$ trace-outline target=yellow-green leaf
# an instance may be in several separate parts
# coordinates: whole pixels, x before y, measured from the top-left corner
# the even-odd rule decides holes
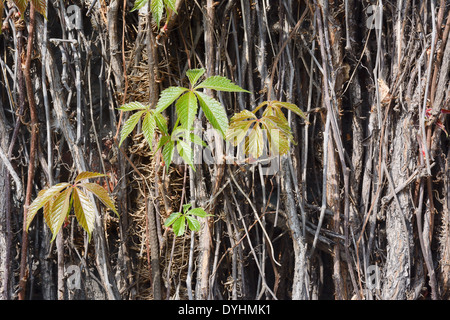
[[[102,203],[113,211],[119,218],[119,215],[115,207],[114,201],[111,199],[107,191],[101,186],[95,183],[90,183],[84,182],[79,185],[85,188],[94,194]]]
[[[245,144],[245,148],[246,154],[250,155],[255,159],[257,159],[262,155],[264,147],[264,142],[262,130],[259,125],[255,125],[252,129]]]
[[[68,183],[60,183],[53,186],[49,189],[41,190],[38,195],[33,202],[29,206],[27,214],[26,229],[27,230],[39,209],[41,208],[58,195],[63,189],[64,189],[71,185]]]
[[[298,106],[294,104],[286,102],[274,101],[273,103],[278,106],[283,107],[289,110],[306,119],[306,116],[300,108],[298,108]]]
[[[77,188],[74,188],[73,195],[73,204],[75,215],[79,224],[80,224],[87,233],[90,239],[92,231],[94,230],[95,222],[95,210],[94,206],[87,195],[81,190]]]
[[[75,183],[76,183],[83,180],[91,178],[104,177],[107,175],[95,172],[91,172],[85,171],[87,172],[83,172],[79,173],[75,179]]]
[[[241,143],[245,136],[247,135],[251,125],[255,122],[255,120],[251,120],[251,121],[232,122],[226,133],[226,140],[230,142],[233,146],[236,146]]]
[[[53,235],[51,241],[55,239],[61,227],[65,220],[70,209],[70,200],[73,188],[74,187],[69,187],[58,195],[54,201],[49,213],[49,220],[50,224],[49,227],[52,231]]]

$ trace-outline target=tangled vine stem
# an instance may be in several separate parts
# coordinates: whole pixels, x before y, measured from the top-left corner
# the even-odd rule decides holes
[[[448,299],[450,295],[449,152],[448,119],[450,48],[450,9],[445,0],[415,1],[315,1],[234,1],[191,0],[135,1],[133,9],[128,1],[79,1],[81,23],[70,29],[70,14],[62,0],[49,0],[46,8],[51,16],[44,24],[42,1],[25,1],[5,2],[0,48],[2,108],[0,117],[0,236],[0,292],[5,299],[383,299]],[[26,234],[25,225],[30,203],[44,190],[87,171],[109,175],[96,181],[114,198],[120,219],[97,202],[91,243],[80,223],[70,223],[61,229],[55,246],[43,215],[38,213]],[[70,266],[81,269],[80,289],[72,290],[66,272]],[[263,130],[273,127],[282,130],[283,136],[262,135]],[[267,152],[274,145],[288,152],[282,158]],[[247,138],[227,129],[251,129]],[[223,141],[238,136],[242,143],[229,146]],[[181,216],[186,225],[164,223]],[[76,221],[76,210],[70,212],[68,221]],[[239,150],[252,152],[241,160]]]

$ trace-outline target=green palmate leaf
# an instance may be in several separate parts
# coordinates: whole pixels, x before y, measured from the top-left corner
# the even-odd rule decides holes
[[[84,182],[86,183],[82,183],[79,185],[85,188],[94,194],[104,205],[110,209],[119,217],[119,215],[115,207],[114,201],[111,199],[107,191],[101,186],[95,183],[90,183]]]
[[[154,118],[156,122],[156,124],[160,130],[164,135],[169,135],[168,131],[167,122],[166,118],[161,114],[158,112],[153,111]]]
[[[37,198],[30,204],[27,214],[26,227],[27,230],[39,209],[41,208],[54,198],[59,195],[62,190],[70,186],[70,183],[60,183],[55,185],[48,189],[44,190],[39,193]]]
[[[175,142],[174,141],[170,139],[164,146],[163,149],[162,154],[163,152],[163,160],[164,160],[167,172],[168,172],[170,164],[171,164],[174,152],[175,144]]]
[[[151,0],[150,7],[151,12],[154,19],[157,25],[158,29],[159,29],[162,16],[164,8],[164,5],[163,0]]]
[[[129,118],[122,127],[120,140],[119,145],[119,147],[122,143],[128,136],[133,130],[139,121],[141,117],[141,116],[147,111],[143,110],[136,113],[129,117]]]
[[[205,69],[203,68],[199,68],[201,69],[193,69],[186,71],[186,75],[188,76],[191,86],[192,84],[193,88],[201,76],[205,73]]]
[[[73,204],[75,215],[79,224],[80,224],[87,233],[90,241],[92,231],[94,230],[95,224],[95,210],[94,206],[87,195],[81,190],[77,188],[74,188],[73,193]]]
[[[149,0],[136,0],[134,4],[134,6],[130,12],[131,12],[141,9],[143,7],[147,4]]]
[[[198,220],[191,216],[186,216],[187,221],[189,229],[192,231],[199,231],[201,226],[200,222]]]
[[[196,92],[197,97],[201,107],[206,117],[211,124],[213,128],[219,132],[223,138],[228,128],[228,118],[225,109],[220,102],[209,96],[201,92]]]
[[[164,225],[167,227],[171,226],[171,225],[183,214],[179,212],[174,212],[165,220]]]
[[[75,179],[75,183],[76,183],[83,180],[91,178],[104,177],[108,175],[104,174],[103,174],[95,172],[80,172]]]
[[[176,236],[181,236],[184,234],[185,228],[185,217],[186,216],[182,215],[177,219],[175,220],[172,226],[173,226],[173,230]]]
[[[198,107],[196,96],[191,90],[183,95],[179,98],[176,104],[176,110],[181,123],[181,127],[187,130],[190,130],[192,126],[196,116]]]
[[[186,205],[185,203],[182,207],[183,213],[185,213],[191,208],[192,204],[188,203]]]
[[[148,108],[148,106],[146,106],[139,102],[132,102],[125,104],[118,108],[118,110],[126,111],[143,110]]]
[[[186,162],[185,163],[189,165],[195,172],[195,169],[193,165],[193,153],[189,143],[186,142],[182,140],[179,140],[177,143],[177,150],[182,159]]]
[[[227,78],[222,76],[211,76],[198,85],[195,89],[205,88],[210,89],[216,90],[217,91],[238,92],[244,92],[251,93],[248,91],[243,89],[237,85],[231,82],[232,81]]]
[[[148,112],[147,113],[144,118],[142,125],[142,131],[145,138],[149,145],[151,150],[153,151],[153,138],[156,127],[157,126],[155,118],[152,113]]]
[[[208,216],[212,216],[214,215],[207,214],[204,210],[203,208],[195,208],[191,210],[186,214],[188,214],[193,215],[204,218]]]
[[[177,13],[175,5],[176,4],[176,0],[164,0],[164,2],[166,6],[166,8],[169,8],[176,13]]]
[[[164,146],[170,141],[171,141],[171,136],[163,135],[159,140],[155,152],[157,151]]]
[[[181,94],[187,91],[188,89],[180,87],[175,87],[173,86],[166,89],[161,92],[160,97],[156,106],[155,111],[159,113],[166,109],[169,106],[177,99],[179,98]]]
[[[52,242],[56,237],[69,212],[70,208],[70,201],[73,189],[73,187],[69,187],[58,195],[54,201],[53,205],[50,210],[49,215],[49,220],[50,224],[49,227],[52,231],[53,235],[51,241]]]

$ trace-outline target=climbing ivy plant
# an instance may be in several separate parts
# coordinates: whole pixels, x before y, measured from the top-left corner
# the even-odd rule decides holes
[[[281,155],[286,154],[289,150],[289,145],[293,140],[293,136],[287,119],[281,109],[285,108],[306,119],[305,114],[294,104],[286,102],[282,102],[273,100],[275,101],[265,101],[260,104],[252,111],[244,110],[234,115],[231,119],[231,123],[226,134],[226,139],[235,146],[239,145],[244,139],[244,148],[245,154],[251,156],[255,159],[260,158],[263,152],[265,142],[264,135],[265,130],[270,151],[272,155]],[[255,115],[260,108],[265,108],[260,119]]]
[[[168,227],[172,226],[175,236],[181,236],[184,234],[186,227],[186,221],[188,226],[189,230],[194,231],[200,231],[200,222],[194,216],[200,217],[204,217],[213,216],[213,215],[208,214],[201,208],[196,208],[189,210],[191,208],[191,204],[186,204],[182,206],[183,209],[183,213],[179,212],[175,212],[170,215],[166,220],[164,226]]]
[[[202,89],[211,89],[216,91],[235,92],[248,92],[230,81],[230,80],[222,76],[212,76],[199,83],[200,79],[206,70],[202,69],[193,69],[186,72],[190,84],[189,88],[174,86],[169,87],[162,91],[159,99],[154,109],[137,102],[133,102],[123,105],[119,109],[123,111],[136,111],[124,124],[121,131],[120,140],[120,145],[133,130],[141,118],[144,117],[142,124],[142,133],[152,149],[155,128],[159,128],[162,136],[158,142],[157,149],[162,148],[163,159],[167,169],[172,161],[175,149],[175,147],[182,159],[194,169],[193,162],[193,153],[191,147],[191,142],[205,146],[201,138],[192,133],[193,129],[193,124],[198,112],[200,106],[203,111],[205,116],[214,129],[218,131],[222,137],[224,137],[229,125],[226,111],[222,104],[212,97],[204,93]],[[171,133],[169,133],[166,120],[161,113],[175,102],[177,117],[174,128]]]
[[[150,1],[150,10],[152,14],[152,16],[155,21],[159,30],[160,27],[160,21],[161,21],[164,10],[165,9],[171,13],[171,12],[175,12],[176,14],[176,10],[175,6],[176,0],[136,0],[133,8],[131,12],[141,9],[143,7]]]
[[[103,187],[96,183],[86,182],[86,179],[103,177],[107,175],[94,172],[81,172],[75,179],[73,183],[63,182],[46,189],[41,190],[38,195],[30,205],[28,209],[26,224],[26,230],[28,231],[30,225],[39,210],[43,208],[44,219],[53,234],[51,241],[53,241],[69,215],[73,206],[76,218],[79,223],[87,233],[90,239],[95,223],[95,207],[84,190],[91,192],[94,195],[107,207],[119,216],[114,204],[108,193]]]

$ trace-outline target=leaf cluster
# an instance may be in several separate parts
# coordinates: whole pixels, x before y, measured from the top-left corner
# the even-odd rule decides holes
[[[145,106],[137,102],[133,102],[118,108],[123,111],[138,111],[131,116],[125,123],[121,131],[120,145],[133,130],[143,115],[144,117],[142,128],[143,134],[152,149],[153,137],[156,126],[160,129],[162,136],[158,142],[157,150],[162,149],[163,158],[167,169],[172,161],[175,149],[176,149],[185,162],[195,170],[193,163],[193,152],[191,148],[191,143],[194,143],[205,146],[201,138],[192,133],[194,120],[195,120],[200,106],[203,111],[206,118],[214,128],[223,136],[228,129],[228,119],[225,108],[220,102],[204,93],[202,89],[210,89],[218,91],[233,92],[249,92],[241,88],[226,78],[221,76],[212,76],[199,83],[200,78],[204,75],[205,69],[190,69],[186,73],[190,83],[190,88],[174,86],[169,87],[162,91],[154,110],[149,106]],[[175,102],[177,117],[174,128],[170,134],[167,127],[167,122],[161,113]]]
[[[263,153],[265,142],[264,131],[266,135],[272,155],[281,155],[286,154],[289,150],[289,146],[290,142],[294,142],[290,126],[282,110],[284,108],[291,111],[305,119],[305,114],[294,104],[286,102],[275,101],[265,101],[260,104],[252,111],[244,110],[236,114],[231,118],[231,122],[226,134],[226,140],[236,147],[244,140],[244,150],[246,155],[249,155],[255,159],[259,158]],[[265,107],[260,119],[256,115],[257,111]]]
[[[96,183],[85,182],[85,180],[92,178],[104,177],[104,174],[93,172],[81,172],[75,179],[73,184],[65,182],[57,184],[47,189],[43,189],[29,206],[26,221],[26,231],[28,229],[39,209],[43,208],[44,219],[53,234],[51,241],[53,241],[58,233],[73,207],[76,218],[79,223],[88,234],[89,240],[95,224],[95,207],[84,190],[88,191],[95,195],[103,204],[119,216],[113,201],[103,187]]]
[[[182,206],[183,210],[183,213],[179,212],[175,212],[170,215],[166,220],[164,226],[168,227],[172,226],[175,236],[181,236],[184,234],[186,227],[186,220],[188,227],[191,231],[200,231],[200,223],[195,217],[195,216],[204,218],[210,216],[214,216],[207,213],[201,208],[196,208],[189,210],[191,208],[191,204],[186,204]]]
[[[155,21],[159,30],[160,27],[160,21],[161,21],[164,10],[164,9],[168,10],[169,9],[176,13],[177,13],[176,10],[175,6],[176,0],[136,0],[134,6],[130,12],[132,12],[140,9],[143,7],[150,1],[150,10],[152,14],[152,16]]]

